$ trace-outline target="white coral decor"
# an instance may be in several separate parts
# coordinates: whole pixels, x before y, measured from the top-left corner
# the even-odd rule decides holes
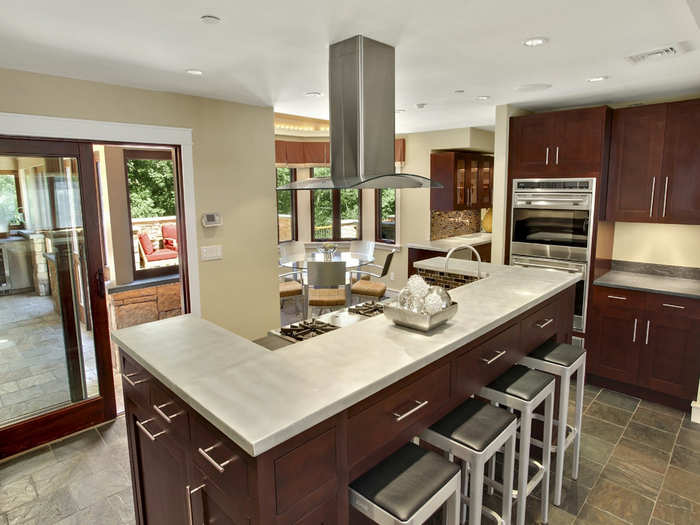
[[[408,279],[407,286],[412,296],[422,298],[428,294],[429,290],[429,285],[425,281],[420,275],[415,274]]]
[[[427,295],[424,300],[424,309],[423,307],[425,313],[431,315],[435,314],[439,312],[443,309],[443,302],[441,297],[437,293],[433,292]]]

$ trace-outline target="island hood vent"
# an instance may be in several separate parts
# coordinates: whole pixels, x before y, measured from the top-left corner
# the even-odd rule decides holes
[[[394,160],[395,118],[395,51],[393,47],[359,35],[331,45],[329,49],[330,139],[331,178],[312,178],[295,182],[276,188],[280,190],[295,190],[361,188],[383,189],[388,188],[443,188],[441,184],[419,175],[395,173]]]

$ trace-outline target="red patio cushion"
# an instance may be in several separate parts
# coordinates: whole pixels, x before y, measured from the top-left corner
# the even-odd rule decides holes
[[[143,232],[138,235],[138,239],[144,252],[147,256],[151,255],[154,251],[154,247],[152,242],[149,236],[146,232]]]
[[[149,262],[160,261],[169,259],[173,259],[177,257],[177,251],[169,249],[158,249],[146,257]]]

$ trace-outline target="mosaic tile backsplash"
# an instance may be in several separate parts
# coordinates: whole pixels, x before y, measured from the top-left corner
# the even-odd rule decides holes
[[[448,290],[479,280],[475,277],[462,275],[460,274],[447,273],[419,268],[418,267],[417,272],[429,285],[435,285],[440,286],[447,290]]]
[[[481,228],[480,210],[458,210],[456,211],[431,211],[431,240],[436,240],[454,236],[480,232]]]

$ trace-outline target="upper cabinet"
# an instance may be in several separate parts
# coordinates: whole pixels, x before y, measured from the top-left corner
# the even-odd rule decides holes
[[[485,208],[491,207],[492,200],[493,160],[492,156],[474,152],[462,151],[444,151],[431,153],[431,179],[442,184],[444,188],[439,189],[431,188],[431,210],[444,211]]]
[[[304,165],[326,165],[330,163],[330,143],[326,141],[297,141],[275,140],[275,164]],[[395,162],[404,162],[406,153],[406,142],[405,138],[395,139],[394,151],[395,155]]]
[[[610,115],[610,109],[606,106],[536,114],[510,118],[509,174],[511,178],[569,177],[598,177],[603,173],[605,165]]]
[[[614,112],[608,193],[607,219],[617,221],[646,222],[660,222],[682,224],[700,224],[700,129],[700,99],[681,102],[620,109]]]

